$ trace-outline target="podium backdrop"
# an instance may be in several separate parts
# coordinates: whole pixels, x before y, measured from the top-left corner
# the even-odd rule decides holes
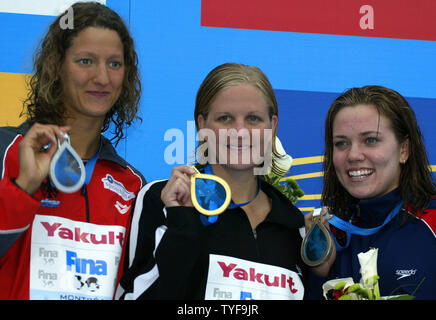
[[[148,181],[168,178],[173,166],[191,161],[195,145],[195,135],[193,113],[196,92],[202,80],[211,69],[225,62],[236,62],[258,66],[267,74],[276,92],[279,106],[279,125],[278,134],[286,150],[294,159],[294,164],[288,175],[293,176],[307,195],[296,204],[304,211],[319,205],[322,183],[323,125],[328,107],[339,94],[351,87],[372,84],[387,86],[403,94],[415,110],[423,133],[433,171],[436,172],[436,0],[308,0],[304,1],[290,0],[108,0],[101,1],[118,12],[128,24],[134,38],[139,56],[143,90],[141,105],[142,123],[137,123],[127,131],[127,139],[117,146],[118,151],[144,174]],[[39,41],[54,18],[74,1],[50,0],[36,2],[31,0],[0,0],[0,125],[16,125],[22,121],[19,116],[26,91],[25,79],[32,71],[32,55]],[[175,163],[165,161],[165,152]],[[178,148],[173,150],[176,140]]]

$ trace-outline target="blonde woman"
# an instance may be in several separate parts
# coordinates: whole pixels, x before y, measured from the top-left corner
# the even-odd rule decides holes
[[[192,206],[190,176],[196,171],[190,166],[175,167],[169,180],[150,183],[141,190],[135,210],[129,247],[129,268],[122,278],[120,294],[126,299],[302,299],[305,293],[303,281],[306,268],[300,258],[301,237],[298,229],[304,225],[303,215],[287,198],[255,174],[272,156],[274,146],[268,148],[268,142],[274,141],[278,122],[278,106],[270,83],[262,71],[255,67],[232,63],[227,63],[217,67],[208,74],[198,90],[194,114],[198,132],[205,137],[199,147],[201,157],[196,166],[202,172],[213,174],[225,180],[231,188],[231,205],[214,221],[208,221]]]

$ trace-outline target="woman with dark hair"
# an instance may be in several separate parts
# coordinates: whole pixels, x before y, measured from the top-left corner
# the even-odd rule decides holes
[[[372,247],[378,248],[379,257],[377,266],[381,295],[412,294],[419,299],[434,299],[436,283],[436,240],[435,236],[436,224],[436,192],[422,136],[413,111],[406,100],[396,91],[380,86],[366,86],[348,90],[334,101],[328,112],[325,127],[324,183],[322,201],[332,213],[356,227],[364,229],[377,228],[365,235],[351,234],[330,225],[336,240],[336,259],[327,279],[336,278],[353,277],[355,282],[359,282],[361,276],[357,253],[368,251]],[[321,283],[311,285],[311,296],[321,293]]]
[[[22,110],[27,119],[21,126],[0,128],[1,179],[0,184],[0,299],[112,299],[122,270],[125,240],[129,230],[130,214],[134,199],[144,182],[142,175],[117,154],[110,141],[102,135],[113,123],[114,132],[112,140],[116,143],[123,138],[125,127],[138,118],[137,114],[141,89],[133,41],[122,19],[113,11],[104,5],[89,2],[75,4],[68,10],[73,12],[73,29],[63,28],[61,23],[62,15],[53,22],[35,55],[34,73],[30,81],[30,92]],[[63,182],[68,184],[79,175],[83,185],[77,184],[78,191],[55,183],[62,180],[62,173],[69,177]],[[75,174],[74,178],[66,174]]]

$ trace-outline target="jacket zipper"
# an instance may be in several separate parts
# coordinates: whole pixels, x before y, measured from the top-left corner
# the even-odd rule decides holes
[[[251,225],[247,215],[245,211],[241,208],[238,208],[242,211],[241,214],[243,214],[245,218],[245,220],[248,225],[249,231],[250,229],[252,234],[254,241],[255,239],[254,243],[256,250],[257,255],[258,259],[260,257],[260,253],[258,244],[257,239],[257,233],[256,229],[253,229]]]
[[[256,229],[252,229],[253,235],[256,240],[257,240],[257,233]]]
[[[82,194],[83,194],[85,198],[86,214],[86,222],[89,223],[90,221],[89,203],[88,195],[87,191],[87,187],[85,183],[83,187]]]

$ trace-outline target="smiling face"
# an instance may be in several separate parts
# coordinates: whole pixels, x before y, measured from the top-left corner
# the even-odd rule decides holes
[[[90,27],[80,32],[73,40],[71,45],[66,52],[65,58],[63,64],[60,78],[63,86],[63,100],[69,117],[98,119],[102,123],[107,113],[112,107],[120,96],[122,89],[125,69],[124,64],[123,45],[117,32],[109,29]]]
[[[390,120],[382,114],[381,115],[373,105],[358,105],[350,107],[345,107],[338,112],[333,123],[333,163],[338,179],[345,189],[354,197],[360,199],[368,199],[382,196],[398,187],[401,169],[400,164],[408,159],[409,154],[408,139],[400,145],[392,129]]]
[[[241,84],[224,89],[219,93],[211,104],[209,112],[206,119],[201,115],[198,116],[198,125],[199,129],[210,129],[215,137],[215,141],[209,137],[208,144],[209,159],[227,167],[234,169],[248,169],[260,163],[259,158],[264,156],[264,142],[272,138],[265,135],[272,135],[277,125],[277,116],[274,115],[270,118],[266,102],[263,96],[255,86],[250,84]]]

